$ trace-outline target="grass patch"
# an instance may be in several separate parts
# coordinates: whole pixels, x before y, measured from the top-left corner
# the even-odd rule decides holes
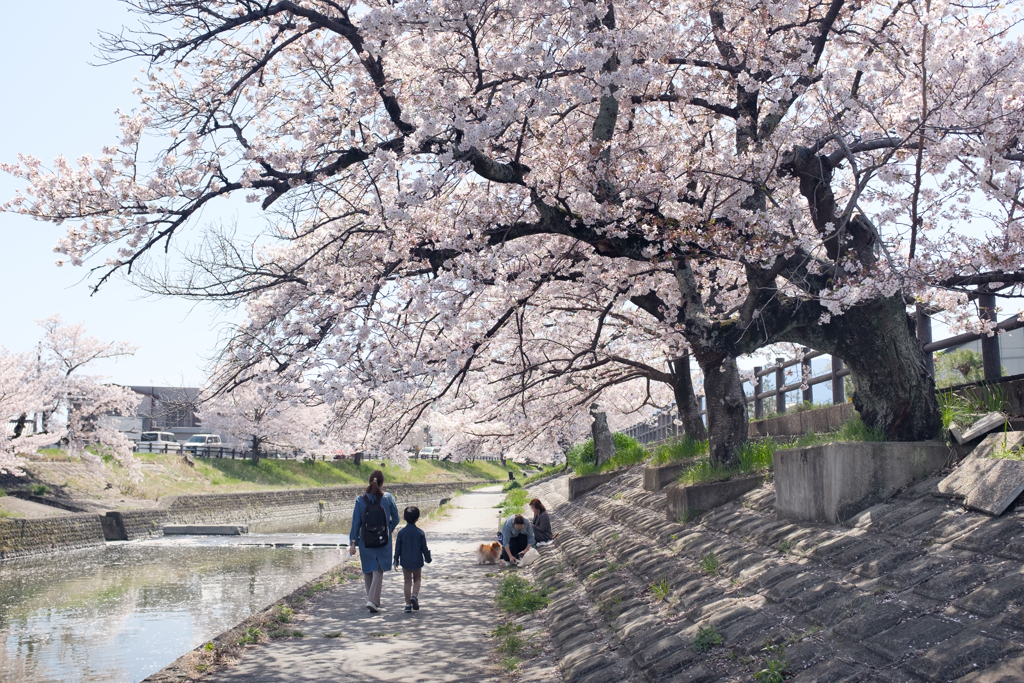
[[[517,574],[507,574],[498,587],[496,597],[499,606],[502,610],[514,614],[522,614],[534,612],[546,607],[549,601],[545,592],[537,590],[525,579]]]
[[[34,495],[39,496],[44,496],[50,493],[50,489],[47,485],[43,484],[34,484],[29,487],[30,492]]]
[[[245,630],[245,632],[239,640],[237,644],[242,645],[257,644],[264,633],[259,628],[251,627]]]
[[[0,519],[5,518],[14,518],[24,516],[21,514],[8,511],[0,509]]]
[[[516,514],[521,514],[525,505],[528,503],[531,498],[528,490],[523,488],[516,488],[508,491],[502,502],[497,506],[501,511],[501,515],[506,518],[511,515]]]
[[[700,627],[693,641],[692,646],[698,652],[707,652],[723,643],[723,639],[721,635],[714,626],[708,626],[706,627]]]
[[[501,653],[507,657],[517,657],[526,653],[527,649],[527,640],[520,635],[523,629],[522,625],[512,624],[501,624],[490,636],[497,638],[498,642],[496,649]]]
[[[339,638],[343,635],[342,634],[339,630],[339,632],[334,632],[324,633],[322,637],[332,639]]]
[[[634,439],[622,433],[613,433],[615,452],[608,461],[599,466],[595,464],[594,443],[592,439],[572,447],[566,454],[567,465],[579,476],[628,467],[642,463],[648,459],[649,454],[644,446]]]
[[[651,591],[653,596],[660,601],[666,599],[671,591],[671,587],[666,579],[662,579],[661,581],[651,585]]]
[[[720,566],[720,561],[716,554],[711,552],[701,557],[699,564],[701,571],[708,576],[716,576],[719,574]]]
[[[563,473],[567,468],[567,464],[565,463],[545,467],[541,471],[526,478],[522,482],[523,486],[528,486],[542,479],[558,474]]]
[[[684,435],[682,438],[672,443],[662,445],[657,448],[651,461],[651,465],[657,466],[708,455],[709,444],[707,440],[699,441]]]
[[[749,441],[745,443],[738,457],[738,465],[733,467],[720,466],[712,463],[709,457],[703,457],[681,473],[678,482],[684,485],[722,481],[738,476],[769,471],[772,467],[772,459],[775,449],[779,447],[772,439],[766,438],[758,441]]]
[[[276,618],[279,623],[290,623],[294,616],[294,610],[287,606],[281,606],[278,611],[277,617]]]
[[[789,662],[785,652],[785,647],[783,643],[779,645],[768,645],[764,648],[765,656],[762,664],[762,668],[754,673],[754,680],[758,683],[783,683],[786,677],[787,671],[789,667]]]
[[[514,489],[519,489],[524,487],[516,480],[512,480],[503,486],[502,491],[506,492],[510,491]]]

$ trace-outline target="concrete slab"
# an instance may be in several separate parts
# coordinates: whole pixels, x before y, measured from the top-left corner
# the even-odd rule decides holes
[[[992,412],[987,414],[975,422],[969,429],[962,433],[960,443],[966,443],[984,435],[996,429],[1002,429],[1009,417],[1000,412]]]
[[[883,442],[847,442],[776,451],[774,457],[776,496],[776,509],[778,517],[836,524],[847,519],[892,495],[901,488],[922,480],[945,464],[949,455],[948,446],[938,442],[892,443]]]
[[[970,455],[971,458],[980,457],[990,457],[996,452],[1001,450],[1007,452],[1016,450],[1024,446],[1024,431],[1000,431],[988,435],[973,449]]]
[[[1000,515],[1024,490],[1024,462],[1004,459],[992,460],[989,469],[979,481],[977,487],[968,494],[965,500],[966,507],[996,516]]]
[[[764,484],[764,477],[760,475],[740,477],[726,481],[686,486],[673,485],[667,488],[667,500],[666,517],[668,521],[675,522],[683,518],[689,518],[698,513],[706,512],[736,499]]]
[[[693,459],[686,460],[672,463],[665,465],[653,467],[645,467],[643,474],[643,486],[644,490],[656,492],[673,483],[679,476],[684,468],[692,464]]]
[[[163,533],[166,535],[240,535],[248,533],[248,525],[242,524],[210,525],[199,525],[171,524],[163,526]]]
[[[593,490],[619,476],[623,474],[623,471],[611,471],[596,474],[580,476],[573,476],[568,478],[568,500],[573,501],[583,494]]]

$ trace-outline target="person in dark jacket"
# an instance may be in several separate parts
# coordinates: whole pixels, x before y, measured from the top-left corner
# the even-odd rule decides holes
[[[535,540],[537,545],[546,544],[552,541],[553,537],[549,515],[541,501],[535,497],[528,503],[534,515],[532,522]]]
[[[394,564],[396,569],[401,566],[404,574],[405,612],[419,610],[418,594],[421,586],[421,572],[425,562],[429,564],[432,560],[424,532],[415,525],[421,513],[418,508],[410,506],[405,509],[403,515],[407,525],[400,530],[395,541],[395,549]]]
[[[366,493],[358,497],[355,502],[350,535],[350,556],[359,551],[362,571],[364,576],[367,598],[366,607],[372,612],[379,612],[384,572],[390,569],[392,535],[399,522],[399,517],[396,502],[390,493],[383,490],[384,476],[380,470],[375,470],[370,476]],[[363,545],[362,532],[368,508],[375,508],[379,505],[382,509],[386,518],[387,539],[385,544],[379,547],[368,548]],[[379,511],[374,510],[375,516],[379,515]]]

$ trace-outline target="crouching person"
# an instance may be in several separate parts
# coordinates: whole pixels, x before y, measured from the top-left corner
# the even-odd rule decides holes
[[[517,564],[528,548],[536,545],[533,527],[530,521],[520,514],[510,515],[502,527],[502,553],[500,558],[509,564]]]

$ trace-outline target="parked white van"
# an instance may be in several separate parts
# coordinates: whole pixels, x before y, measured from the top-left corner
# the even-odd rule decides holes
[[[165,452],[181,452],[181,446],[176,437],[173,433],[152,431],[154,432],[142,432],[140,436],[138,447],[139,451],[144,452],[162,453]]]

